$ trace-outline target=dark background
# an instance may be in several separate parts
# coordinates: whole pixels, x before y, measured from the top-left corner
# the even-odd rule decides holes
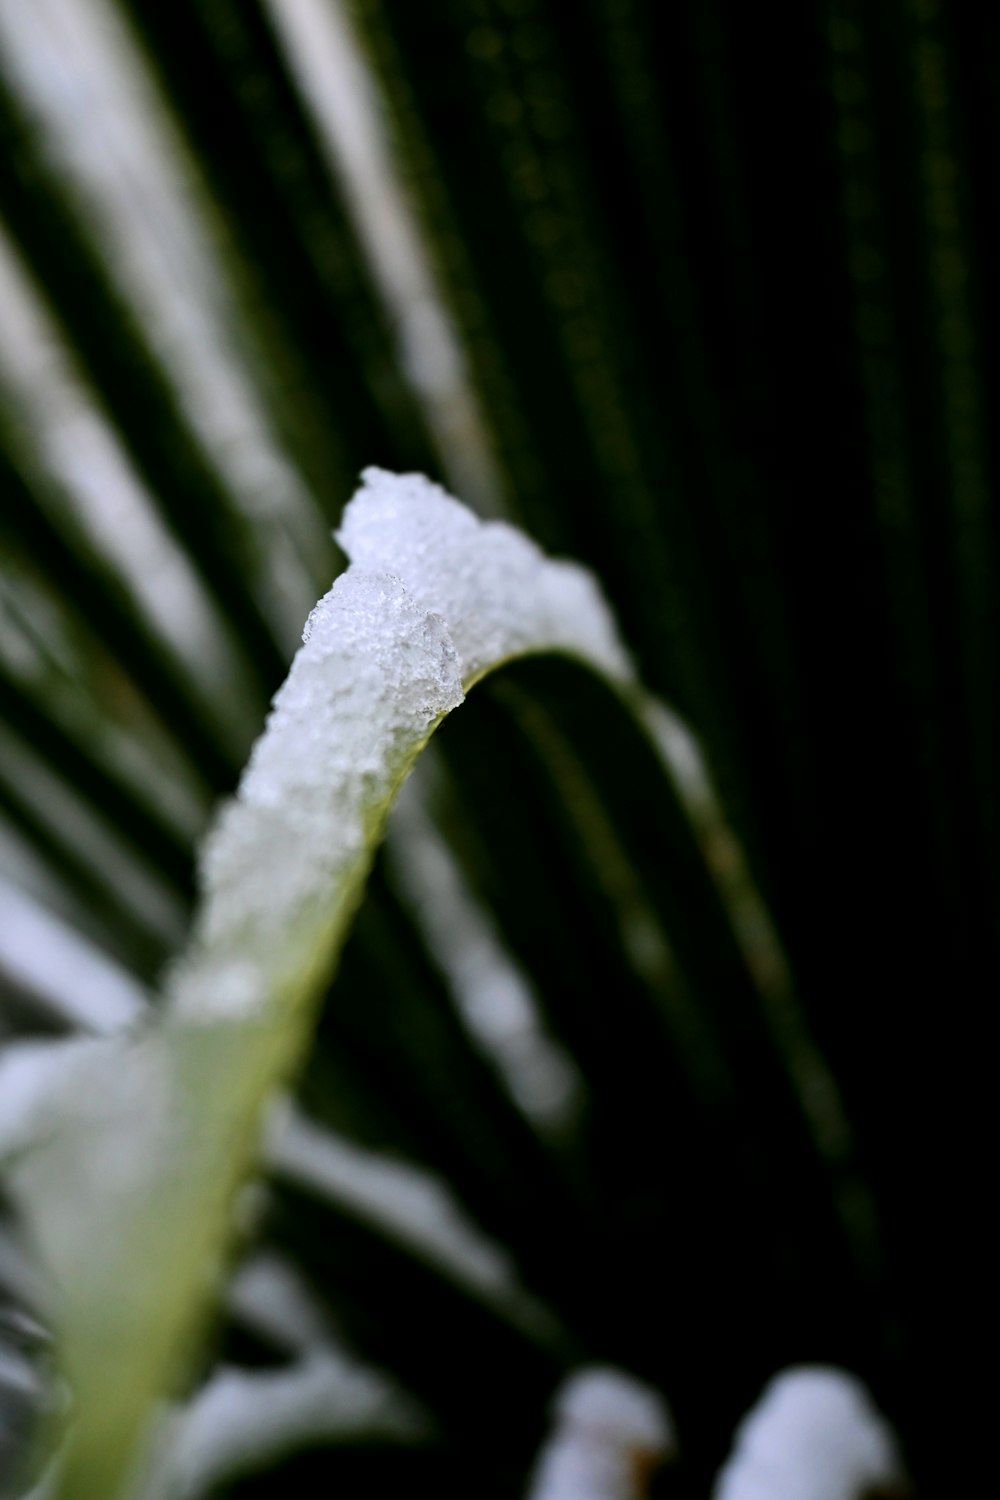
[[[679,1418],[685,1462],[662,1492],[702,1494],[738,1417],[777,1368],[798,1359],[841,1362],[867,1379],[901,1431],[921,1495],[974,1483],[987,1431],[982,1419],[987,1107],[994,1071],[983,1020],[996,988],[998,559],[995,509],[997,40],[965,5],[928,0],[759,6],[631,0],[365,0],[355,10],[392,110],[399,158],[432,241],[495,440],[510,514],[547,548],[591,563],[604,583],[646,680],[693,723],[791,959],[798,991],[856,1130],[844,1189],[818,1166],[681,822],[619,709],[569,667],[522,666],[468,708],[442,736],[455,785],[454,842],[540,986],[554,1027],[580,1058],[592,1093],[587,1129],[555,1166],[507,1107],[445,1015],[440,981],[380,874],[344,964],[342,1010],[329,1006],[305,1095],[345,1129],[438,1166],[564,1317],[573,1347],[540,1353],[358,1227],[282,1193],[269,1232],[294,1249],[363,1351],[395,1370],[436,1410],[451,1445],[440,1455],[315,1454],[238,1494],[356,1484],[388,1493],[433,1469],[438,1492],[516,1494],[558,1369],[586,1357],[617,1361],[664,1386]],[[384,312],[295,84],[256,0],[124,0],[242,263],[255,280],[299,424],[285,448],[334,520],[366,463],[441,474],[420,408],[397,366]],[[168,520],[243,636],[262,696],[281,680],[283,659],[239,570],[211,479],[100,254],[62,192],[14,95],[0,92],[0,209]],[[579,745],[737,1080],[723,1100],[706,1103],[660,1033],[577,851],[516,710],[517,693],[547,704]],[[7,445],[1,527],[10,555],[51,581],[220,792],[239,767],[217,744],[92,557],[58,532],[16,447]],[[0,703],[12,727],[189,894],[190,849],[138,809],[31,691],[6,674]],[[86,869],[18,801],[17,787],[0,767],[4,811],[92,905]],[[117,954],[148,979],[166,957],[112,908],[95,913]],[[847,1243],[834,1201],[857,1178],[878,1204],[861,1263]],[[350,997],[384,996],[365,1024]]]

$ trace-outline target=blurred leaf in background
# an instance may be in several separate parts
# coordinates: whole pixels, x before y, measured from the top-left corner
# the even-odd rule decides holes
[[[223,1480],[238,1497],[353,1484],[388,1493],[426,1477],[440,1495],[523,1493],[557,1381],[590,1360],[621,1365],[669,1397],[682,1447],[663,1492],[707,1494],[740,1418],[778,1369],[799,1361],[835,1362],[863,1377],[900,1433],[919,1494],[978,1483],[987,1417],[969,1333],[983,1325],[991,1072],[980,1016],[997,977],[997,543],[994,488],[996,23],[957,0],[818,1],[762,12],[727,0],[173,0],[0,0],[0,1015],[5,1039],[116,1030],[136,1015],[183,940],[193,901],[193,851],[218,796],[231,791],[312,606],[343,562],[330,536],[364,466],[429,473],[485,517],[503,517],[600,576],[644,681],[691,725],[726,814],[699,818],[608,688],[568,662],[526,661],[497,674],[447,725],[377,864],[299,1086],[298,1108],[324,1140],[326,1172],[280,1171],[240,1204],[250,1245],[192,1387],[220,1364],[231,1381],[304,1381],[264,1388],[263,1407],[293,1412],[272,1443],[237,1435]],[[46,1290],[12,1220],[0,1261],[19,1390],[45,1390]],[[457,1214],[475,1246],[420,1239],[418,1198],[435,1224]]]

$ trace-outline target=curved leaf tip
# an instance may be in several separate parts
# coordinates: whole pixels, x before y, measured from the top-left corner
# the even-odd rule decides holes
[[[466,686],[505,658],[542,650],[561,651],[582,658],[617,682],[631,681],[634,670],[594,574],[575,562],[549,558],[524,534],[504,521],[484,521],[420,474],[396,475],[371,466],[363,471],[363,486],[345,509],[337,539],[355,566],[385,570],[399,576],[414,599],[446,621],[459,654]]]
[[[190,946],[167,980],[167,1011],[140,1039],[93,1045],[83,1085],[72,1069],[47,1121],[46,1141],[19,1163],[15,1185],[59,1288],[63,1360],[76,1394],[74,1426],[55,1493],[84,1500],[118,1493],[156,1398],[178,1374],[201,1324],[232,1228],[233,1194],[256,1160],[263,1106],[286,1084],[304,1050],[315,1005],[335,966],[395,794],[433,730],[479,676],[515,656],[546,651],[570,653],[622,686],[631,681],[631,667],[595,580],[575,564],[549,561],[531,542],[505,524],[483,523],[424,477],[366,470],[362,489],[347,508],[340,537],[352,563],[310,615],[298,652],[232,801],[224,808],[204,848],[201,902]]]

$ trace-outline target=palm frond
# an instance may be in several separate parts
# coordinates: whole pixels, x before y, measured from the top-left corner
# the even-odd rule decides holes
[[[0,1035],[20,1045],[152,1014],[192,912],[194,855],[217,797],[231,793],[311,607],[343,563],[330,535],[365,465],[430,474],[484,516],[504,517],[600,578],[642,679],[674,717],[563,659],[505,662],[437,736],[374,865],[331,992],[317,990],[314,1042],[300,1046],[293,1119],[322,1136],[330,1175],[277,1158],[241,1202],[239,1237],[270,1269],[221,1289],[212,1330],[173,1367],[190,1467],[150,1469],[147,1484],[265,1497],[292,1484],[396,1487],[425,1475],[441,1494],[517,1495],[537,1480],[549,1395],[578,1365],[614,1363],[668,1398],[680,1439],[677,1492],[708,1493],[741,1418],[781,1368],[822,1360],[861,1376],[898,1431],[920,1493],[978,1477],[974,1376],[958,1332],[980,1321],[987,1050],[978,1043],[983,977],[996,974],[998,695],[991,179],[996,126],[989,28],[962,4],[828,0],[763,15],[727,0],[666,7],[647,0],[175,0],[0,2]],[[40,1330],[59,1315],[10,1228],[0,1235],[0,1293],[32,1334],[0,1333],[17,1388],[51,1392]],[[423,1214],[439,1236],[456,1218],[503,1266],[489,1295],[413,1231]],[[271,1398],[294,1416],[248,1459],[249,1429],[211,1456],[221,1390],[245,1413]],[[190,1117],[229,1083],[256,1118],[254,1070],[211,1064]],[[6,1405],[0,1364],[0,1466],[21,1461],[26,1407]],[[335,1385],[358,1424],[305,1420]],[[18,1134],[26,1118],[13,1093],[0,1110]],[[129,1272],[113,1315],[128,1325]],[[95,1283],[119,1262],[94,1251]]]

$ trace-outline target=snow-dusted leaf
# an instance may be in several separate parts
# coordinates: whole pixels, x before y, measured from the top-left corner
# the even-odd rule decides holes
[[[713,1491],[714,1500],[856,1500],[875,1495],[897,1495],[905,1492],[904,1472],[895,1435],[877,1408],[867,1388],[857,1378],[838,1368],[823,1366],[800,1366],[783,1371],[768,1384],[757,1404],[744,1419],[736,1434],[732,1455],[720,1474]]]
[[[530,1487],[529,1500],[645,1500],[648,1478],[658,1466],[676,1454],[676,1438],[672,1417],[658,1393],[624,1372],[614,1368],[593,1367],[577,1371],[558,1392],[553,1411],[554,1429],[539,1457]]]
[[[63,1087],[44,1100],[44,1127],[33,1148],[19,1153],[11,1176],[60,1295],[61,1356],[75,1392],[74,1424],[56,1491],[75,1500],[108,1500],[127,1477],[154,1398],[183,1374],[184,1360],[213,1297],[231,1232],[233,1194],[256,1160],[263,1109],[294,1071],[308,1040],[315,1004],[335,965],[395,794],[431,733],[475,680],[499,663],[533,652],[567,652],[619,681],[630,678],[628,661],[594,579],[576,565],[548,561],[529,541],[501,523],[483,524],[426,479],[368,470],[364,487],[347,509],[340,538],[353,563],[314,610],[299,651],[233,801],[224,809],[206,845],[202,870],[203,894],[190,947],[169,978],[164,1014],[137,1037],[92,1044],[72,1058]]]

